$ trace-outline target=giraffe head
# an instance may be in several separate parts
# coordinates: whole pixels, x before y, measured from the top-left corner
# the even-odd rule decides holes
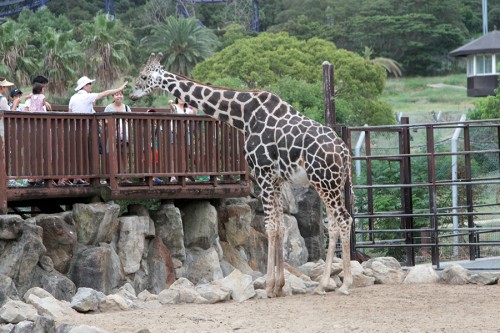
[[[164,54],[160,53],[156,54],[152,53],[149,58],[146,64],[142,68],[136,80],[135,81],[135,85],[132,92],[130,93],[130,97],[132,100],[136,100],[143,96],[147,95],[152,92],[155,88],[159,88],[161,86],[162,78],[162,74],[163,66],[160,64]]]

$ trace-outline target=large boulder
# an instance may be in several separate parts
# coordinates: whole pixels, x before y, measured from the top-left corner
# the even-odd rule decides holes
[[[0,215],[0,241],[5,240],[16,240],[21,236],[23,228],[24,220],[20,216],[16,215]]]
[[[130,204],[127,209],[128,213],[128,215],[134,215],[139,216],[148,217],[149,221],[149,229],[147,234],[146,235],[147,238],[150,238],[155,237],[156,233],[154,222],[150,215],[149,211],[147,207],[141,204]]]
[[[10,277],[14,282],[19,292],[23,293],[30,288],[32,273],[42,255],[47,251],[42,241],[43,229],[31,223],[25,222],[21,233],[16,233],[18,238],[10,240],[2,240],[0,246],[2,250],[0,253],[0,273]]]
[[[458,285],[462,285],[466,284],[470,282],[471,275],[469,271],[461,266],[457,264],[453,264],[450,266],[445,268],[441,273],[441,282],[447,284]]]
[[[39,266],[36,266],[33,271],[32,282],[31,287],[40,287],[47,291],[58,300],[70,301],[75,293],[76,289],[75,284],[68,278],[62,274],[55,270],[49,272],[45,270]]]
[[[255,271],[259,271],[265,273],[267,270],[267,263],[268,241],[266,235],[253,228],[250,228],[249,240],[245,248],[248,255],[248,263],[251,268]]]
[[[232,204],[225,207],[226,218],[224,222],[225,236],[228,243],[233,247],[241,246],[246,244],[248,242],[250,225],[253,218],[253,213],[249,205],[242,203],[237,204]]]
[[[75,227],[67,223],[63,217],[59,215],[40,215],[35,218],[37,225],[43,228],[43,243],[47,250],[46,255],[50,257],[56,270],[64,274],[68,272],[69,268],[69,264],[72,257],[74,249],[77,243],[77,236]]]
[[[219,257],[216,250],[213,248],[205,249],[194,247],[186,250],[186,260],[185,265],[186,269],[184,277],[196,284],[209,282],[223,278],[223,273],[220,266]]]
[[[296,204],[298,208],[296,212],[292,211],[290,213],[296,218],[301,235],[303,238],[308,251],[308,261],[314,261],[325,257],[325,253],[324,238],[325,240],[322,212],[322,200],[316,191],[311,186],[291,185],[291,189],[292,195],[295,199]]]
[[[240,247],[237,249],[231,246],[228,242],[220,242],[223,252],[223,259],[233,267],[241,271],[246,274],[252,273],[253,269],[249,266],[248,262],[248,258],[244,252],[244,248]]]
[[[476,274],[472,275],[470,279],[470,283],[474,284],[483,285],[491,285],[496,284],[500,277],[500,273],[488,272],[483,272]]]
[[[77,311],[81,312],[98,311],[100,302],[103,301],[106,296],[101,292],[99,292],[91,288],[81,287],[83,288],[78,288],[78,290],[71,300],[71,307]]]
[[[399,262],[395,258],[391,257],[382,257],[378,258],[373,258],[368,261],[364,263],[365,270],[365,274],[371,276],[375,277],[375,283],[380,284],[398,284],[403,282],[405,277],[405,273],[402,269]]]
[[[241,302],[251,298],[255,296],[255,291],[252,280],[252,276],[243,273],[236,269],[232,273],[223,279],[213,282],[227,289],[231,290],[231,298],[237,302]]]
[[[300,233],[298,228],[297,221],[295,217],[285,214],[284,217],[285,232],[284,241],[284,260],[293,266],[297,267],[307,262],[308,256],[308,251],[303,238]]]
[[[69,303],[67,302],[60,301],[52,297],[46,297],[40,298],[34,294],[30,294],[27,298],[26,302],[34,306],[37,310],[38,314],[42,315],[49,316],[55,319],[69,315],[73,315],[77,312],[72,309]]]
[[[264,217],[261,213],[255,215],[252,220],[247,243],[245,246],[248,254],[250,267],[255,270],[266,272],[267,268],[267,260],[268,242],[265,227]],[[299,266],[307,262],[308,256],[308,251],[304,239],[301,235],[298,227],[297,220],[292,216],[285,214],[283,216],[285,230],[284,241],[284,260],[293,266]]]
[[[164,289],[168,288],[175,280],[175,273],[173,261],[169,250],[165,245],[160,237],[156,237],[150,242],[147,260],[149,270],[148,279],[149,277],[148,290],[156,295]]]
[[[405,284],[418,284],[437,283],[439,280],[439,276],[430,264],[428,265],[419,265],[414,267],[410,269],[404,281]]]
[[[19,300],[19,297],[18,292],[14,283],[11,278],[5,275],[1,274],[0,275],[0,307],[4,305],[8,300]]]
[[[171,203],[168,203],[161,205],[159,210],[150,212],[150,215],[154,222],[156,235],[161,238],[171,253],[172,257],[184,262],[186,257],[184,242],[184,232],[180,210]]]
[[[106,294],[110,293],[112,289],[118,286],[123,277],[123,274],[119,258],[112,246],[103,244],[101,247],[92,247],[86,248],[84,247],[75,254],[69,274],[71,279],[75,284],[77,288],[82,287],[88,287],[105,293]]]
[[[8,300],[0,309],[0,323],[9,323],[16,324],[22,321],[27,320],[33,321],[37,319],[38,314],[37,310],[31,305],[18,300]]]
[[[120,206],[116,204],[106,203],[94,203],[92,204],[75,204],[73,207],[73,216],[75,223],[77,232],[78,242],[87,245],[97,245],[101,242],[111,242],[118,226],[118,217],[120,210]]]
[[[186,248],[193,248],[195,247],[207,250],[216,244],[218,236],[217,226],[218,224],[216,208],[207,201],[196,201],[185,205],[181,209],[183,215],[184,237],[184,243]]]
[[[139,270],[144,251],[145,243],[145,237],[149,230],[149,217],[143,216],[124,216],[119,218],[120,229],[119,229],[118,252],[123,268],[124,272],[128,274],[134,273]]]

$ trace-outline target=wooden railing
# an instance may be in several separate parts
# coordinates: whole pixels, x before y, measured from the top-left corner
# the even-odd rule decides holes
[[[247,195],[250,191],[248,167],[244,157],[242,134],[226,124],[205,116],[191,116],[162,113],[131,112],[80,114],[61,112],[36,113],[7,111],[0,114],[0,211],[6,212],[8,202],[32,197],[49,195],[56,196],[60,193],[77,193],[81,186],[73,192],[57,185],[57,181],[64,178],[75,179],[81,178],[91,182],[90,188],[106,188],[110,199],[135,197],[186,198],[201,195],[219,197],[227,195]],[[9,182],[20,179],[43,181],[43,186],[20,188],[9,186]]]

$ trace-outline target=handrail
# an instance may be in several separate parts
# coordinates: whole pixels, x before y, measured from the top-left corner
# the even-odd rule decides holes
[[[25,112],[3,111],[0,115],[0,210],[6,212],[9,191],[6,184],[10,181],[18,179],[43,179],[50,190],[55,185],[51,182],[64,178],[76,179],[81,178],[89,180],[94,188],[103,185],[113,191],[126,189],[122,182],[131,178],[137,185],[145,180],[150,187],[154,178],[163,178],[167,184],[174,176],[178,186],[187,187],[190,180],[204,179],[214,187],[224,179],[232,179],[231,185],[240,185],[243,193],[249,192],[249,180],[248,167],[244,157],[243,134],[227,124],[206,116],[173,114],[162,112],[149,113],[139,112],[124,112],[84,114],[61,112]]]

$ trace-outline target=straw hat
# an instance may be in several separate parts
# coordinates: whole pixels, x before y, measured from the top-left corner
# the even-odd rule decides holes
[[[0,81],[0,86],[3,87],[13,86],[14,84],[10,82],[5,79],[2,81]]]

